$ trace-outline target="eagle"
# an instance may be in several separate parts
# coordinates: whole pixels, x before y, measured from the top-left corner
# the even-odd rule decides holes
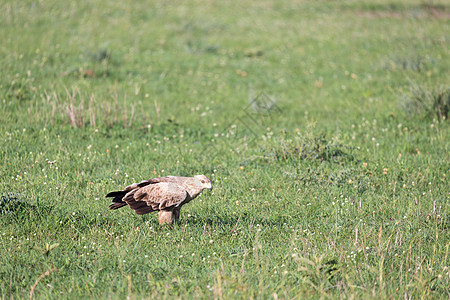
[[[161,225],[166,224],[171,224],[175,223],[179,220],[181,207],[195,198],[205,189],[212,189],[211,181],[204,175],[196,175],[192,177],[172,176],[160,177],[142,181],[125,187],[123,191],[116,191],[108,193],[105,197],[113,197],[113,203],[108,207],[112,210],[118,209],[127,205],[134,210],[136,214],[141,215],[157,211],[159,212],[159,222]]]

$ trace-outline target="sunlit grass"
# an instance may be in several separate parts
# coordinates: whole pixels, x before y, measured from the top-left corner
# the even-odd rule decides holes
[[[448,19],[450,10],[445,1],[288,1],[243,1],[239,2],[191,1],[121,2],[87,1],[68,3],[53,1],[7,1],[0,4],[0,67],[0,150],[0,187],[0,289],[2,298],[92,298],[340,298],[449,298],[448,172],[449,168],[448,122],[444,114],[406,107],[405,93],[419,86],[432,96],[449,89]],[[135,182],[157,176],[206,174],[213,182],[214,188],[183,208],[180,221],[173,229],[159,226],[155,215],[136,216],[129,208],[110,212],[105,194]]]

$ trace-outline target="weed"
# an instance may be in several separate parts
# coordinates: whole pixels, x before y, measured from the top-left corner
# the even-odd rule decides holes
[[[424,87],[414,83],[410,83],[410,88],[408,92],[403,93],[403,97],[401,99],[401,105],[409,115],[410,114],[424,115],[430,118],[436,117],[439,120],[447,120],[450,107],[450,87],[440,86],[437,88],[432,89]]]
[[[395,58],[391,60],[386,64],[386,68],[393,71],[400,70],[404,71],[423,72],[428,70],[436,66],[436,60],[426,56],[415,56],[412,57]]]
[[[340,163],[344,161],[351,161],[355,159],[351,152],[351,147],[346,146],[337,141],[333,141],[326,137],[326,134],[315,136],[309,132],[302,134],[299,131],[294,134],[284,132],[281,138],[268,140],[268,141],[262,150],[265,158],[295,162],[306,161],[321,161]]]
[[[43,97],[43,101],[48,105],[52,107],[50,114],[45,116],[44,123],[48,123],[53,124],[57,121],[70,124],[74,128],[81,128],[89,126],[95,128],[99,126],[107,128],[111,128],[118,125],[127,128],[131,127],[136,116],[136,104],[132,104],[130,108],[118,101],[117,95],[112,95],[113,102],[98,102],[94,95],[85,94],[75,87],[72,91],[66,90],[65,95],[50,94],[46,93]]]
[[[298,269],[299,273],[303,275],[303,280],[321,295],[321,296],[326,295],[326,291],[332,288],[339,287],[331,283],[337,281],[335,278],[338,273],[339,275],[339,269],[335,266],[337,266],[337,261],[333,259],[331,260],[326,260],[324,254],[318,257],[314,256],[310,259],[303,257],[299,256],[294,259],[298,265]]]
[[[23,196],[13,193],[8,193],[10,194],[3,194],[0,198],[0,214],[4,215],[7,214],[19,214],[28,206],[27,202],[23,197]]]

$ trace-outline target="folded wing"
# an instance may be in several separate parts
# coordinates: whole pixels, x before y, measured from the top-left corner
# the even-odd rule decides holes
[[[151,182],[141,187],[137,186],[129,191],[121,200],[128,204],[138,215],[146,214],[154,211],[163,210],[171,210],[183,204],[183,202],[190,200],[190,197],[186,190],[181,186],[174,182],[160,182],[158,183]]]

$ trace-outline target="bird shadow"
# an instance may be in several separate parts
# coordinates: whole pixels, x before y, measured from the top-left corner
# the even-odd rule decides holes
[[[251,215],[241,215],[237,216],[213,216],[204,218],[190,217],[182,219],[175,225],[178,226],[205,226],[205,225],[213,227],[234,227],[237,225],[241,225],[251,227],[257,225],[268,227],[278,227],[283,225],[287,223],[287,220],[279,219],[269,219],[257,216]]]

